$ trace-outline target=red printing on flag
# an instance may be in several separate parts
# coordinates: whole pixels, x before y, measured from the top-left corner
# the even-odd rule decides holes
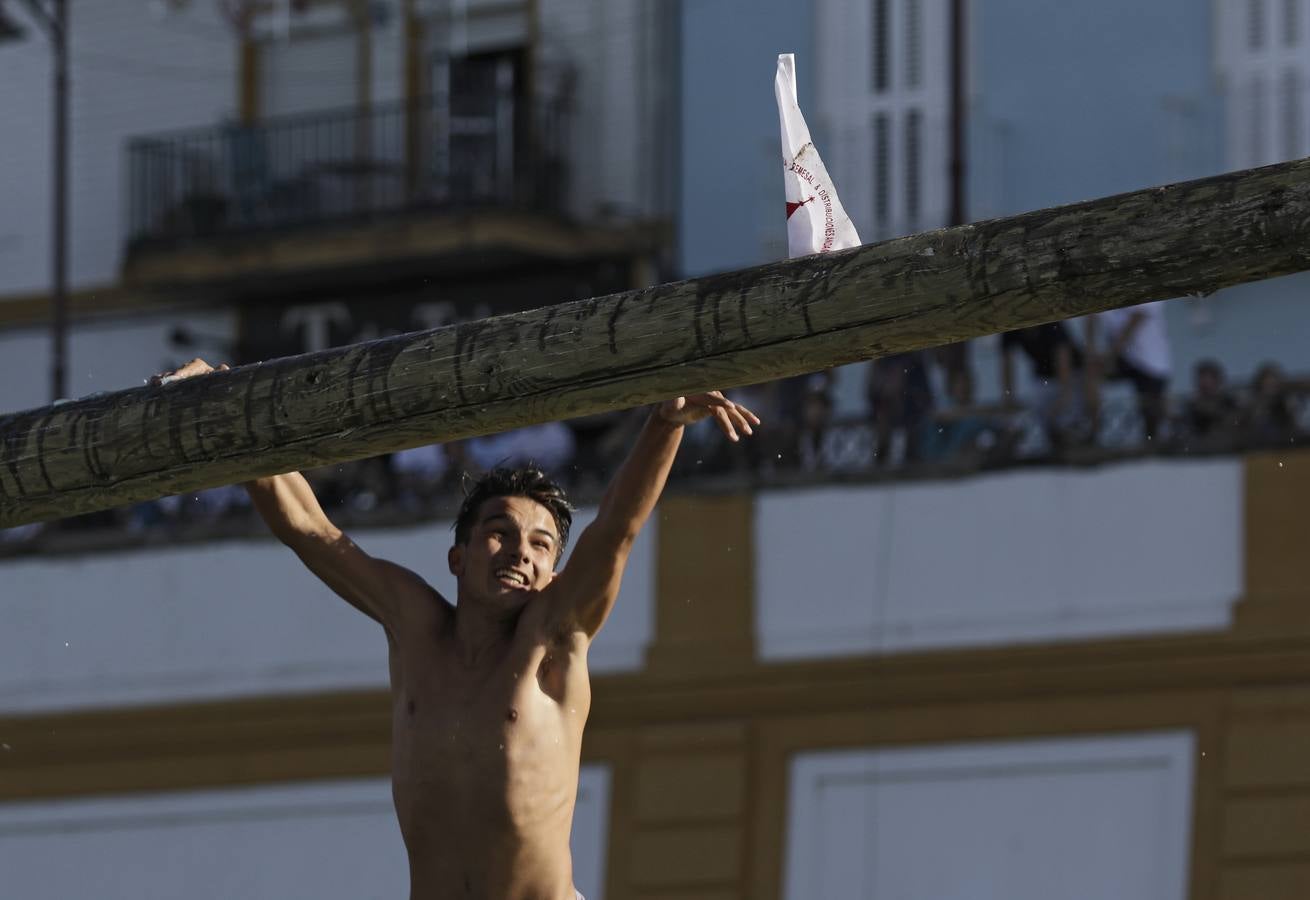
[[[814,200],[814,195],[798,202],[786,201],[786,217],[789,219],[801,206]]]

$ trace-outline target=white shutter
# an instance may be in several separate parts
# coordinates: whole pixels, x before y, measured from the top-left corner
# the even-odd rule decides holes
[[[1310,60],[1306,55],[1309,0],[1220,0],[1216,39],[1218,66],[1226,89],[1226,141],[1228,165],[1235,169],[1299,158],[1310,148],[1310,116],[1307,80],[1310,76]]]
[[[261,89],[261,113],[265,117],[342,108],[355,104],[357,96],[357,35],[352,29],[328,33],[311,33],[285,40],[270,40],[262,43],[260,49]]]
[[[817,30],[816,138],[837,184],[842,185],[847,207],[866,240],[878,240],[944,225],[948,212],[949,80],[949,0],[821,0],[816,4]]]

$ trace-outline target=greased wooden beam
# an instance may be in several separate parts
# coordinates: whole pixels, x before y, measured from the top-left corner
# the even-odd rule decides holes
[[[830,255],[814,256],[252,365],[164,387],[144,387],[0,417],[0,527],[79,514],[150,498],[552,420],[638,405],[687,392],[732,387],[1157,299],[1212,292],[1222,287],[1310,269],[1310,159],[896,239]]]

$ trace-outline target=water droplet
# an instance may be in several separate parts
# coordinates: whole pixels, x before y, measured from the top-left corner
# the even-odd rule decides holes
[[[1278,464],[1279,467],[1282,468],[1284,464],[1280,461]]]
[[[503,750],[505,749],[505,745],[502,743],[500,744],[499,745],[499,749]]]
[[[70,645],[70,643],[66,641],[64,645],[66,646],[64,647],[69,647]]]

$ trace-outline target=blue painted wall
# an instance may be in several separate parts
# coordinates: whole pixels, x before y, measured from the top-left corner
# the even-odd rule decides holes
[[[974,0],[970,26],[970,89],[967,190],[971,217],[987,218],[1218,173],[1229,168],[1223,149],[1224,109],[1216,73],[1212,10],[1209,0],[1097,0],[1093,3],[1065,3],[1046,0]],[[802,108],[813,111],[814,0],[683,0],[681,13],[682,59],[681,199],[678,244],[680,273],[689,276],[757,264],[786,255],[776,112],[771,85],[777,52],[796,51]],[[1310,372],[1310,356],[1300,338],[1310,327],[1310,277],[1299,276],[1223,292],[1202,302],[1181,299],[1169,306],[1169,325],[1175,360],[1175,390],[1186,389],[1195,360],[1209,355],[1222,360],[1234,377],[1244,377],[1269,358],[1293,371]],[[975,354],[980,392],[991,393],[996,366],[994,349],[984,340]]]
[[[679,266],[683,275],[692,276],[753,265],[787,256],[779,128],[773,83],[778,53],[796,52],[799,94],[804,109],[813,90],[812,65],[815,20],[810,0],[683,0],[682,7],[682,69],[681,198],[678,243]]]
[[[1043,0],[975,0],[972,33],[969,198],[971,215],[980,219],[1214,174],[1231,168],[1224,154],[1224,108],[1217,76],[1211,3],[1200,0],[1098,0],[1094,3],[1053,3]],[[1244,380],[1263,360],[1277,360],[1291,371],[1310,372],[1310,354],[1300,338],[1310,327],[1310,277],[1298,276],[1224,291],[1203,301],[1179,300],[1169,305],[1169,330],[1174,356],[1174,390],[1186,390],[1194,362],[1207,356],[1222,360],[1232,377]]]
[[[1094,3],[1051,3],[1046,0],[987,0],[974,3],[972,31],[969,202],[974,217],[1003,215],[1217,173],[1223,169],[1220,107],[1214,74],[1209,3],[1202,0],[1098,0]]]

